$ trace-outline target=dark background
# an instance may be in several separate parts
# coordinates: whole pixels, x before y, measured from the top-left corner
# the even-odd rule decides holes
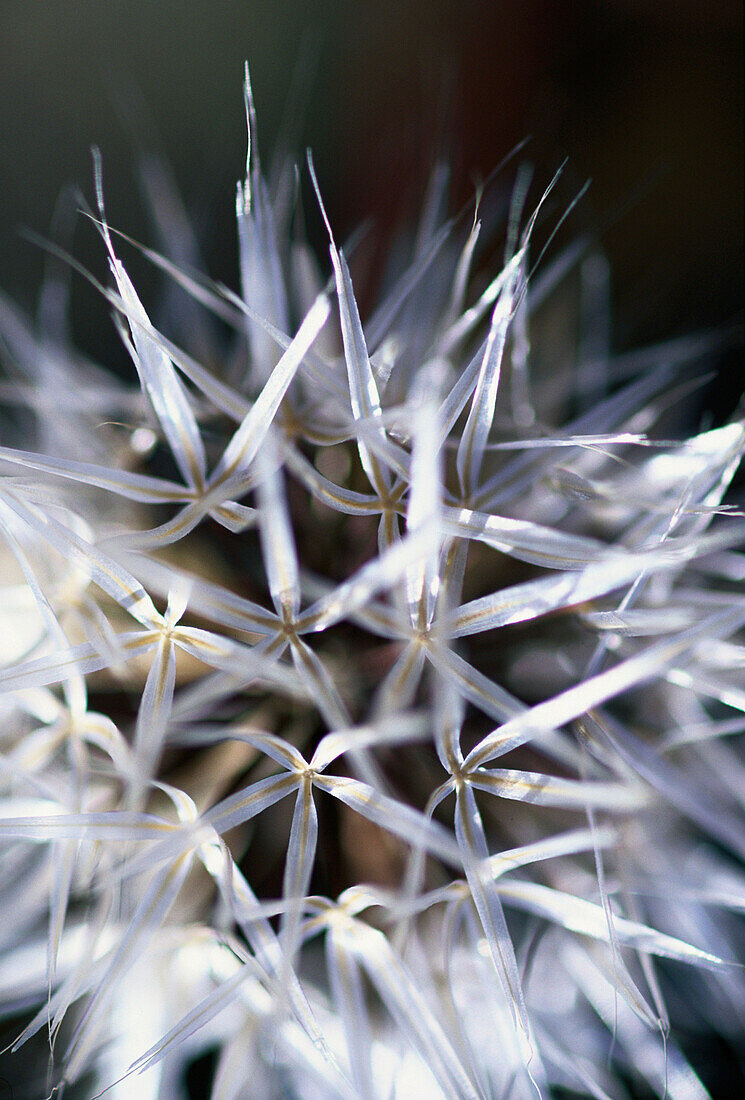
[[[71,182],[92,196],[90,145],[102,148],[108,211],[112,224],[151,244],[156,243],[137,191],[136,161],[143,146],[160,148],[169,161],[201,240],[210,274],[237,286],[233,188],[245,165],[245,127],[241,94],[243,59],[250,59],[263,151],[271,152],[295,80],[304,119],[296,147],[312,146],[326,202],[340,237],[369,216],[379,248],[396,222],[416,210],[434,154],[444,147],[454,166],[453,207],[473,194],[473,179],[486,175],[516,142],[532,136],[524,154],[536,164],[536,187],[545,185],[566,156],[569,160],[557,198],[566,205],[589,177],[592,187],[571,218],[571,232],[598,231],[613,272],[614,343],[618,349],[736,319],[742,295],[743,183],[742,7],[738,0],[381,0],[210,0],[3,0],[0,4],[0,288],[30,308],[41,278],[43,255],[16,232],[23,225],[46,235],[61,188]],[[112,352],[113,330],[93,293],[76,284],[74,303],[76,339],[103,358]],[[72,248],[94,271],[104,272],[102,250],[90,226],[79,225]],[[152,273],[133,271],[146,303]]]

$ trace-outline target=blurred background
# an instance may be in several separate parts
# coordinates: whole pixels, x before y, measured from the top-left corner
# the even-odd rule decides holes
[[[146,243],[157,243],[138,192],[137,162],[143,151],[160,151],[169,163],[201,242],[210,275],[238,285],[233,189],[245,166],[245,127],[241,91],[244,58],[250,61],[263,152],[269,155],[280,134],[300,152],[311,145],[329,212],[340,238],[370,218],[372,250],[384,248],[394,227],[417,211],[434,158],[443,153],[453,166],[453,211],[473,194],[475,185],[523,138],[531,139],[519,156],[534,163],[536,199],[564,159],[569,158],[557,192],[557,214],[590,178],[591,188],[570,217],[567,234],[595,233],[611,264],[615,350],[738,319],[743,289],[743,116],[742,5],[736,0],[378,0],[372,4],[343,0],[95,0],[1,0],[0,19],[0,289],[31,308],[42,275],[43,253],[17,234],[22,226],[47,235],[64,185],[75,184],[92,200],[91,144],[102,149],[108,213],[112,224]],[[119,354],[113,329],[95,294],[76,280],[73,303],[76,340],[95,355]],[[71,247],[82,262],[102,275],[104,253],[90,226],[79,224]],[[718,402],[729,403],[741,383],[731,366]],[[309,231],[325,250],[318,217],[309,205]],[[134,271],[146,303],[152,271]]]

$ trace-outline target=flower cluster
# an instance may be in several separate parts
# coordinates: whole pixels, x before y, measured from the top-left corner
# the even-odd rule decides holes
[[[528,212],[524,174],[511,198],[502,269],[487,278],[480,222],[444,221],[446,174],[436,172],[406,268],[388,279],[380,303],[362,325],[346,257],[336,243],[308,163],[330,242],[332,276],[326,284],[299,228],[297,187],[267,187],[255,148],[255,118],[247,84],[250,155],[237,203],[242,285],[239,295],[174,261],[190,242],[175,240],[172,256],[142,250],[181,293],[174,339],[153,325],[119,257],[123,245],[108,225],[97,163],[98,226],[113,278],[101,289],[135,368],[130,383],[76,355],[53,325],[37,333],[3,300],[0,327],[11,371],[3,386],[6,441],[20,425],[23,448],[0,447],[0,909],[0,1002],[5,1017],[33,1014],[13,1048],[48,1030],[51,1086],[147,1100],[187,1097],[186,1068],[207,1051],[216,1057],[204,1094],[215,1100],[548,1097],[558,1087],[594,1097],[627,1097],[629,1087],[680,1100],[709,1095],[675,1038],[678,1028],[703,1024],[742,1042],[745,881],[744,525],[726,497],[745,445],[741,419],[681,441],[656,438],[655,426],[714,344],[709,337],[615,358],[590,340],[567,351],[535,335],[558,287],[578,276],[592,288],[604,267],[583,242],[539,265],[529,252],[545,202]]]

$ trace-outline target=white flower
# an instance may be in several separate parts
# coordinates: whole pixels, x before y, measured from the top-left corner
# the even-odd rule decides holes
[[[553,377],[531,376],[529,334],[558,281],[585,259],[579,248],[534,272],[529,243],[542,203],[522,219],[525,185],[517,187],[504,266],[475,293],[470,268],[481,262],[479,221],[464,238],[459,221],[437,227],[426,213],[411,261],[363,326],[347,261],[329,226],[332,280],[327,286],[260,172],[251,89],[246,85],[251,155],[237,198],[243,295],[145,253],[186,291],[184,346],[198,301],[233,331],[230,346],[199,318],[203,363],[155,327],[128,276],[107,222],[97,161],[98,220],[114,283],[104,288],[140,385],[122,383],[34,332],[4,303],[0,329],[25,376],[2,391],[27,413],[39,443],[0,447],[0,606],[2,1005],[5,1013],[37,1012],[20,1040],[48,1028],[57,1041],[53,1083],[73,1083],[89,1070],[111,1097],[185,1097],[184,1068],[203,1051],[218,1050],[212,1098],[531,1097],[560,1085],[592,1096],[622,1095],[621,1074],[675,1100],[708,1095],[675,1041],[686,997],[710,1026],[741,1042],[745,984],[732,962],[742,955],[745,841],[743,522],[724,501],[744,448],[741,420],[677,443],[649,438],[666,394],[695,356],[679,345],[634,362],[554,363]],[[574,408],[562,424],[550,422],[558,404]]]

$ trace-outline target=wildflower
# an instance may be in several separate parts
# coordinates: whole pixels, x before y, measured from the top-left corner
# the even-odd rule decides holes
[[[479,294],[470,288],[482,227],[434,226],[435,194],[409,265],[363,325],[345,252],[336,242],[309,164],[330,244],[332,278],[327,286],[260,172],[253,101],[246,82],[250,158],[237,203],[243,293],[239,295],[146,249],[144,254],[190,295],[184,320],[198,301],[233,332],[229,349],[199,322],[214,357],[202,363],[154,326],[128,275],[104,208],[100,161],[96,160],[97,220],[114,283],[102,287],[137,375],[117,382],[58,342],[42,340],[4,303],[0,325],[20,378],[3,390],[34,422],[38,446],[0,447],[2,794],[2,1008],[8,1016],[34,1009],[13,1050],[46,1027],[55,1053],[50,1083],[73,1088],[89,1072],[112,1097],[185,1095],[185,1068],[205,1051],[218,1051],[211,1097],[522,1097],[562,1087],[592,1096],[616,1095],[622,1077],[679,1100],[708,1095],[675,1038],[691,990],[707,1024],[736,1040],[745,1012],[745,985],[735,963],[743,946],[745,765],[738,736],[743,730],[743,522],[725,500],[745,444],[741,419],[678,442],[651,438],[669,389],[703,350],[695,341],[596,365],[555,363],[556,376],[577,408],[558,424],[531,370],[529,331],[560,279],[585,257],[577,247],[536,271],[530,241],[546,197],[524,218],[525,184],[516,187],[503,267]],[[583,406],[582,386],[603,372],[607,393]]]

